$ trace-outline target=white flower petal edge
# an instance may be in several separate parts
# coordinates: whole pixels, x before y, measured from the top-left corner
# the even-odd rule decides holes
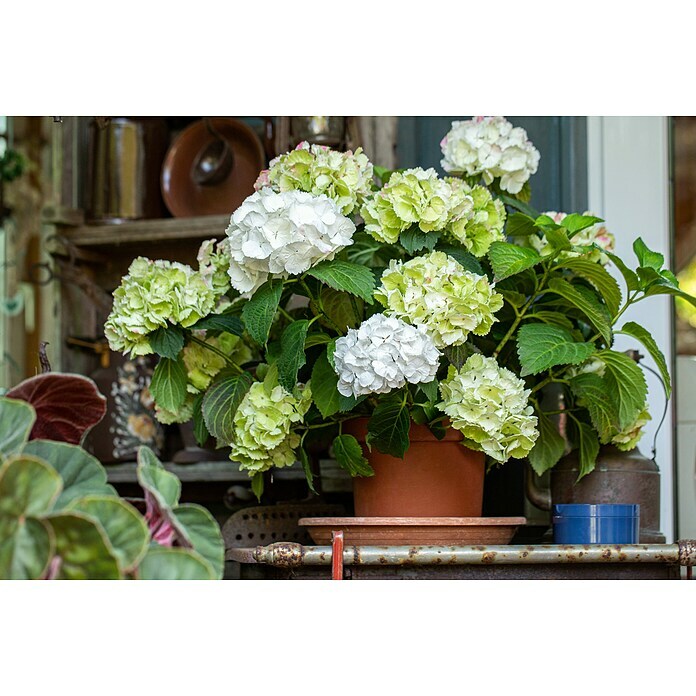
[[[337,387],[341,395],[358,397],[363,395],[387,393],[403,386],[406,382],[414,384],[430,382],[435,379],[439,363],[440,354],[433,341],[422,329],[411,326],[398,318],[375,314],[364,322],[356,329],[349,329],[348,334],[337,340],[333,357],[339,380]]]

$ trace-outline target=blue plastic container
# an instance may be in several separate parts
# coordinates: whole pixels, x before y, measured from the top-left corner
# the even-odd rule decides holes
[[[556,544],[632,544],[639,543],[640,505],[636,504],[559,504],[553,506],[553,518],[554,540]]]

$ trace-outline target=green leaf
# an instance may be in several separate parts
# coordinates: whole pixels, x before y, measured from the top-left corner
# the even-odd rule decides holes
[[[542,257],[533,249],[520,246],[504,242],[494,242],[490,247],[488,255],[495,275],[496,282],[519,273],[534,266],[542,261]]]
[[[203,399],[201,408],[204,422],[208,432],[221,443],[229,444],[234,438],[234,417],[238,407],[253,383],[253,379],[247,372],[241,375],[233,374],[226,374],[216,380],[206,393]]]
[[[446,358],[458,371],[470,356],[475,352],[472,348],[468,341],[463,344],[444,347],[444,353]]]
[[[573,323],[566,315],[559,312],[540,310],[534,312],[534,318],[544,323],[563,328],[570,332],[574,329]]]
[[[510,215],[507,220],[507,224],[505,230],[506,235],[516,237],[528,236],[536,233],[538,229],[533,218],[520,212],[517,212]]]
[[[568,238],[567,232],[561,227],[551,229],[547,229],[545,232],[545,237],[551,246],[556,251],[570,250],[572,246]]]
[[[339,393],[339,412],[347,412],[351,411],[359,404],[367,398],[367,395],[362,395],[359,397],[349,396],[345,396]]]
[[[538,216],[538,212],[526,203],[525,202],[507,194],[499,194],[498,197],[505,205],[513,209],[521,212],[535,220]]]
[[[187,389],[187,372],[181,357],[175,360],[168,358],[161,358],[154,370],[150,386],[150,391],[157,404],[162,408],[169,411],[177,411],[186,399]]]
[[[533,448],[529,453],[528,458],[531,465],[536,474],[540,476],[546,471],[555,466],[563,455],[565,451],[566,444],[557,427],[544,413],[537,412],[539,436]]]
[[[0,433],[0,457],[6,457],[21,450],[23,446],[28,439],[36,418],[35,412],[32,406],[24,401],[0,396],[0,422],[2,426]]]
[[[62,491],[53,506],[53,510],[60,510],[66,507],[71,501],[86,495],[117,496],[116,490],[107,482],[107,472],[101,462],[78,446],[67,443],[47,440],[32,440],[26,444],[23,453],[40,458],[49,463],[62,479],[63,486]]]
[[[177,477],[166,470],[151,449],[142,445],[138,450],[136,472],[139,483],[143,489],[152,494],[161,508],[173,507],[178,504],[181,492],[181,483]]]
[[[347,329],[356,327],[360,322],[363,315],[364,302],[358,297],[323,286],[321,290],[318,303],[313,301],[310,305],[315,314],[320,316],[321,323],[338,332],[345,333]]]
[[[304,447],[300,447],[298,451],[299,456],[308,485],[309,489],[312,493],[317,494],[316,490],[313,483],[314,477],[309,459]]]
[[[332,339],[332,337],[325,333],[321,332],[322,333],[312,333],[308,334],[305,340],[304,349],[306,350],[317,345],[323,345],[329,343]]]
[[[658,272],[661,270],[664,264],[664,256],[657,252],[651,251],[640,237],[633,242],[633,249],[638,260],[639,266],[653,269]]]
[[[437,250],[445,253],[456,261],[466,270],[481,276],[486,276],[485,272],[478,259],[466,249],[452,245],[441,244],[437,246]]]
[[[134,507],[122,499],[115,497],[93,496],[86,496],[72,502],[66,511],[82,513],[100,525],[109,542],[111,552],[118,563],[122,573],[134,570],[147,551],[150,539],[150,535],[146,521]]]
[[[660,294],[669,294],[678,297],[695,306],[696,306],[696,298],[681,290],[670,286],[669,285],[655,284],[645,291],[645,296],[652,296]]]
[[[112,554],[107,536],[100,525],[82,513],[71,512],[56,515],[45,518],[52,528],[55,536],[55,555],[61,558],[56,579],[67,580],[116,580],[122,577],[116,558]]]
[[[671,395],[671,384],[670,375],[664,355],[651,335],[645,328],[634,322],[627,322],[618,333],[630,336],[640,341],[646,349],[656,364],[661,375],[667,398],[669,399]]]
[[[430,403],[437,403],[439,394],[438,389],[439,383],[437,379],[435,379],[430,382],[426,383],[419,383],[418,387],[426,397]]]
[[[571,258],[558,263],[556,267],[562,267],[573,272],[576,275],[586,280],[591,283],[604,300],[611,315],[613,318],[618,312],[622,300],[621,291],[617,282],[606,270],[601,264],[581,258]]]
[[[215,580],[215,572],[212,566],[196,552],[182,548],[169,548],[153,546],[148,551],[138,568],[138,579],[143,580]]]
[[[304,345],[310,321],[304,320],[296,320],[285,328],[281,337],[281,352],[277,360],[279,384],[291,394],[297,383],[297,375],[300,368],[305,364],[306,360]]]
[[[610,323],[605,314],[601,305],[567,281],[555,278],[549,281],[548,286],[550,291],[562,297],[583,312],[599,332],[607,345],[611,345],[612,341],[612,332]]]
[[[610,350],[604,350],[597,354],[606,366],[605,377],[609,391],[613,395],[618,406],[619,429],[623,430],[633,423],[645,405],[647,394],[647,385],[642,371],[635,361],[626,354]]]
[[[329,363],[327,355],[327,351],[323,351],[315,363],[312,370],[311,381],[312,397],[323,418],[328,418],[339,411],[339,393],[337,389],[338,377],[336,373]]]
[[[264,477],[263,472],[256,472],[252,478],[251,483],[251,487],[252,491],[256,497],[259,503],[264,490]]]
[[[333,450],[334,456],[338,464],[352,476],[374,476],[374,471],[368,461],[364,456],[362,449],[356,438],[351,435],[343,434],[336,437],[333,442]]]
[[[10,457],[0,467],[0,515],[7,515],[13,517],[40,516],[51,510],[62,489],[62,480],[58,473],[45,461],[32,455],[23,454]]]
[[[632,270],[628,268],[621,258],[611,252],[604,250],[598,245],[594,243],[593,248],[607,255],[618,269],[621,273],[626,283],[628,291],[634,291],[640,289],[640,283],[637,274]]]
[[[571,213],[558,223],[563,227],[568,230],[569,236],[571,237],[583,230],[593,226],[598,223],[603,221],[601,218],[589,215],[583,215],[576,213]]]
[[[193,417],[192,415],[194,436],[198,445],[202,448],[206,443],[210,435],[210,434],[206,427],[202,411],[202,403],[205,396],[206,392],[200,392],[195,398],[193,406]]]
[[[326,284],[333,289],[350,293],[359,297],[369,304],[373,303],[373,295],[375,283],[374,275],[370,269],[356,264],[338,259],[324,261],[307,271],[307,274]]]
[[[148,335],[148,340],[153,351],[162,357],[173,359],[177,358],[184,345],[184,337],[183,330],[178,326],[167,326],[158,329]]]
[[[402,459],[409,446],[409,438],[410,420],[408,408],[405,400],[399,392],[388,398],[381,401],[374,410],[368,424],[367,443],[370,447],[374,444],[380,452]]]
[[[588,424],[578,422],[576,425],[578,432],[579,464],[579,470],[578,481],[583,477],[594,470],[599,450],[599,442],[596,434],[592,428]]]
[[[539,323],[525,324],[518,330],[517,349],[522,369],[521,376],[534,375],[549,369],[557,365],[573,365],[582,363],[595,352],[594,344],[576,342],[573,337],[567,330],[560,327]]]
[[[204,558],[212,567],[217,579],[221,579],[224,572],[224,544],[218,523],[207,509],[197,504],[187,503],[176,507],[172,510],[173,522],[177,530],[192,547],[194,551]]]
[[[386,267],[392,258],[398,258],[400,255],[398,246],[385,244],[376,240],[370,235],[364,232],[356,232],[353,237],[353,244],[346,248],[344,252],[348,261],[366,267]]]
[[[266,345],[272,323],[278,308],[282,293],[283,283],[282,279],[272,279],[263,284],[245,304],[242,311],[242,319],[250,337],[260,345]]]
[[[374,175],[379,179],[382,186],[386,184],[394,171],[374,164],[373,171]]]
[[[32,517],[16,517],[0,514],[0,580],[29,580],[42,578],[46,571],[54,550],[54,539],[51,527],[43,521]]]
[[[570,387],[576,397],[578,405],[587,409],[594,427],[598,433],[602,443],[608,443],[618,431],[618,407],[614,396],[609,390],[608,383],[597,374],[585,373],[573,377],[570,381]]]
[[[433,250],[440,237],[439,232],[423,232],[417,225],[413,225],[400,234],[399,241],[409,254],[413,254],[424,249]]]
[[[208,330],[224,332],[239,336],[242,336],[244,329],[244,325],[239,317],[232,315],[218,314],[214,314],[203,318],[190,327],[193,330]]]

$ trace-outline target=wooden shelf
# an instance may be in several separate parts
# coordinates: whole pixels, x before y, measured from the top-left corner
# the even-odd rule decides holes
[[[165,469],[176,475],[183,482],[241,482],[250,483],[251,479],[245,471],[240,471],[236,463],[229,461],[215,461],[211,462],[200,462],[192,464],[178,464],[170,462],[163,463]],[[136,462],[129,462],[120,464],[105,464],[109,483],[137,483]],[[301,480],[305,478],[301,465],[297,464],[290,467],[273,471],[274,478],[282,480]]]
[[[76,246],[86,246],[93,247],[109,245],[118,245],[141,244],[151,242],[172,241],[192,239],[222,238],[229,223],[230,215],[202,216],[201,217],[160,219],[126,222],[118,224],[82,225],[75,227],[62,227],[60,234]]]

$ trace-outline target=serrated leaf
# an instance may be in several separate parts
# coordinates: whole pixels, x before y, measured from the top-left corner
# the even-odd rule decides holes
[[[618,431],[618,410],[615,397],[609,390],[608,383],[597,374],[585,373],[573,377],[570,381],[570,386],[576,398],[578,405],[587,409],[594,427],[598,433],[602,443],[608,443]]]
[[[363,315],[364,301],[356,296],[324,286],[321,290],[318,303],[314,301],[310,303],[313,312],[321,317],[319,322],[340,333],[345,333],[347,329],[356,327],[360,322]]]
[[[193,428],[194,436],[198,445],[202,447],[205,445],[210,435],[205,424],[202,412],[202,403],[206,392],[200,392],[195,398],[193,406],[193,414],[192,418],[193,422]]]
[[[161,358],[154,370],[150,385],[150,391],[157,404],[162,408],[169,411],[175,411],[185,402],[187,391],[187,372],[183,361],[180,356],[179,359]]]
[[[414,225],[401,233],[399,237],[399,241],[409,254],[413,254],[424,249],[433,250],[440,237],[439,232],[424,232],[416,225]]]
[[[680,298],[685,301],[696,307],[696,297],[693,296],[677,288],[672,287],[668,285],[657,284],[653,285],[645,291],[645,296],[652,296],[662,294],[668,294]]]
[[[478,259],[466,249],[452,245],[441,244],[437,246],[437,250],[445,253],[456,261],[466,270],[481,276],[485,276],[486,274]]]
[[[262,472],[256,472],[252,478],[251,483],[251,487],[252,491],[256,497],[259,503],[264,490],[264,476]]]
[[[534,312],[534,318],[544,323],[554,326],[561,327],[571,332],[574,328],[573,322],[565,315],[559,312],[540,310]]]
[[[507,220],[507,224],[505,230],[506,235],[516,237],[528,236],[536,233],[538,228],[537,227],[534,219],[523,213],[517,212],[510,215]]]
[[[647,385],[642,371],[635,361],[626,354],[611,350],[603,350],[597,355],[604,363],[606,367],[604,378],[610,392],[614,395],[618,408],[619,429],[622,430],[634,423],[638,415],[645,405],[647,394]]]
[[[640,289],[640,283],[637,274],[632,270],[628,268],[621,258],[611,252],[604,250],[598,245],[594,243],[593,248],[607,255],[621,273],[627,286],[628,291],[634,291]]]
[[[430,403],[434,403],[438,401],[438,389],[439,383],[437,379],[435,379],[430,382],[426,383],[419,383],[417,386],[423,393],[426,397]]]
[[[305,364],[306,360],[304,349],[305,340],[310,322],[306,320],[296,320],[285,328],[281,337],[281,351],[277,360],[279,384],[291,394],[297,383],[297,375],[300,368]]]
[[[148,341],[153,351],[160,356],[165,358],[176,359],[184,346],[184,337],[183,330],[178,326],[169,326],[165,327],[161,327],[148,335]]]
[[[537,412],[539,436],[533,448],[529,453],[528,458],[529,462],[536,474],[540,476],[546,471],[555,466],[563,455],[565,451],[566,444],[557,427],[547,416],[542,413]]]
[[[470,344],[467,342],[463,344],[445,347],[443,351],[447,360],[458,370],[459,370],[469,357],[475,352],[472,348]]]
[[[0,457],[7,457],[11,454],[20,451],[28,439],[36,418],[33,407],[23,400],[0,397],[0,422],[3,426],[0,430]]]
[[[645,328],[634,322],[627,322],[618,333],[630,336],[640,341],[646,349],[656,364],[661,375],[667,398],[669,399],[671,395],[671,382],[669,372],[665,358],[651,334]]]
[[[409,446],[410,417],[406,401],[402,399],[401,394],[397,393],[393,396],[380,402],[374,410],[368,422],[368,432],[366,440],[369,446],[374,445],[380,452],[399,458],[403,457]]]
[[[593,286],[602,297],[612,317],[616,316],[620,306],[622,297],[620,288],[617,282],[606,270],[601,264],[581,258],[571,258],[558,263],[556,267],[561,267],[571,271],[576,275],[586,280],[593,285]]]
[[[507,194],[502,193],[497,196],[505,205],[513,209],[521,212],[535,220],[538,216],[538,212],[529,205],[523,201]]]
[[[226,374],[214,382],[203,397],[201,408],[204,422],[208,432],[220,442],[228,444],[234,440],[234,417],[238,407],[244,397],[251,387],[253,380],[249,374],[245,373],[241,375]]]
[[[397,246],[385,244],[376,240],[370,235],[364,232],[356,232],[353,238],[353,244],[348,247],[344,252],[348,261],[366,267],[386,267],[392,258],[399,258],[400,254]]]
[[[351,411],[359,404],[367,398],[367,395],[362,395],[358,397],[350,396],[345,396],[339,393],[339,412],[347,412]]]
[[[374,471],[362,452],[362,448],[354,436],[346,434],[343,434],[336,437],[333,442],[333,450],[334,456],[338,464],[352,476],[374,476]]]
[[[325,261],[307,271],[307,274],[326,284],[333,289],[350,293],[361,298],[369,304],[374,302],[373,295],[375,284],[375,277],[370,269],[350,262],[337,259]]]
[[[594,470],[599,450],[599,442],[595,431],[588,425],[584,423],[576,423],[576,427],[578,431],[579,469],[578,481],[583,477]]]
[[[327,418],[338,412],[340,407],[339,398],[340,395],[337,389],[338,376],[329,363],[326,350],[319,357],[315,363],[312,370],[311,381],[312,397],[323,418]]]
[[[241,319],[237,316],[226,314],[214,314],[201,319],[195,324],[189,328],[193,330],[203,330],[224,332],[239,336],[242,336],[244,329],[244,325]]]
[[[607,345],[611,345],[612,341],[612,330],[609,321],[603,312],[601,304],[587,295],[567,281],[555,278],[549,281],[548,286],[550,291],[564,298],[583,313],[597,329]]]
[[[639,266],[653,269],[658,272],[661,270],[664,264],[664,256],[660,253],[650,250],[640,237],[633,242],[633,249],[638,260]]]
[[[583,230],[593,226],[598,223],[603,221],[601,218],[589,215],[583,215],[576,213],[571,213],[561,220],[559,224],[563,227],[568,230],[569,236],[571,237]]]
[[[496,282],[519,273],[534,266],[542,261],[542,257],[533,249],[520,246],[504,242],[493,242],[489,250],[488,254],[495,276]]]
[[[582,363],[595,352],[595,346],[591,343],[582,343],[575,341],[573,337],[567,330],[560,327],[539,323],[525,324],[518,330],[517,349],[522,369],[521,376],[534,375],[549,369],[557,365],[573,365]]]
[[[306,350],[317,345],[323,345],[329,343],[332,339],[332,337],[325,333],[321,332],[322,333],[312,333],[308,334],[305,340],[304,348]]]
[[[253,340],[260,345],[266,345],[272,323],[278,308],[282,293],[283,283],[282,279],[272,279],[263,284],[246,303],[242,310],[242,318],[247,331]]]

